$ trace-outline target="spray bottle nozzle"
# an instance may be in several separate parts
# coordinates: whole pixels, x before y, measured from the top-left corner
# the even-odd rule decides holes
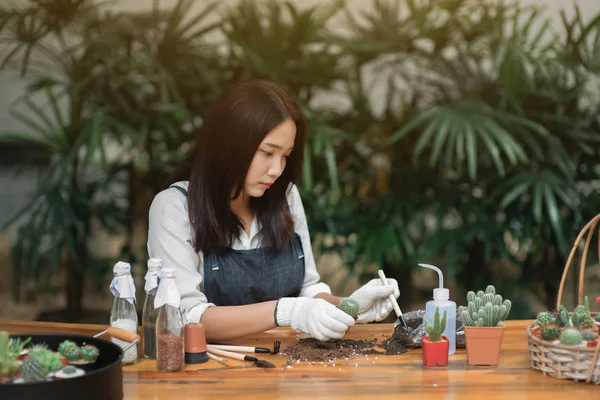
[[[443,279],[443,274],[441,270],[437,267],[429,264],[419,263],[418,265],[422,267],[434,270],[438,273],[439,283],[439,287],[436,289],[434,289],[434,300],[449,300],[449,289],[444,288]]]
[[[441,270],[437,267],[429,264],[420,263],[419,266],[427,268],[434,270],[438,273],[439,281],[439,287],[440,289],[444,288],[443,283],[443,274]]]

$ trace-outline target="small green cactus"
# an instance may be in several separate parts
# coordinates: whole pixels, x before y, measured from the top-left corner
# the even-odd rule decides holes
[[[339,304],[339,308],[353,318],[356,319],[358,315],[359,311],[359,304],[354,300],[350,298],[343,298]]]
[[[586,316],[588,315],[586,311],[585,312],[585,307],[581,305],[580,305],[575,308],[575,309],[571,317],[571,321],[574,327],[579,327],[583,322]]]
[[[595,320],[596,322],[600,322],[600,313],[595,316]]]
[[[581,327],[584,329],[589,329],[593,328],[594,324],[594,321],[590,315],[586,315],[581,324]]]
[[[49,372],[54,372],[64,368],[60,358],[61,357],[59,353],[51,351],[42,346],[33,346],[29,353],[28,358],[34,358],[38,360],[44,368],[46,370]]]
[[[504,300],[501,295],[497,294],[494,285],[488,285],[485,291],[478,291],[477,294],[473,291],[467,292],[467,306],[460,306],[458,312],[465,326],[498,327],[504,326],[503,322],[508,317],[512,304],[510,300]]]
[[[67,360],[68,361],[72,362],[73,361],[79,360],[82,356],[81,350],[79,347],[75,346],[76,347],[71,347],[66,350],[64,355]]]
[[[69,340],[64,340],[66,341],[61,342],[58,348],[58,352],[63,356],[67,355],[66,354],[66,350],[73,347],[77,347],[77,344]]]
[[[77,368],[75,366],[69,365],[62,369],[61,372],[66,375],[72,375],[76,373],[77,372]]]
[[[425,330],[427,331],[430,342],[440,342],[442,334],[446,328],[447,318],[447,311],[445,310],[442,318],[440,319],[439,307],[436,307],[436,310],[434,314],[434,318],[433,325],[429,323],[425,318],[424,321]]]
[[[579,345],[582,341],[582,336],[579,330],[575,328],[566,328],[563,332],[560,339],[561,343],[561,344],[573,346]]]
[[[540,312],[537,316],[536,323],[541,326],[542,326],[552,321],[553,319],[550,313],[546,311],[542,312]]]
[[[584,307],[585,313],[589,315],[590,311],[589,306],[589,300],[588,296],[585,296],[584,301]]]
[[[554,322],[549,322],[542,326],[541,331],[541,337],[543,340],[552,341],[558,339],[560,336],[560,327]]]
[[[11,345],[12,341],[9,336],[8,333],[3,331],[4,332],[0,332],[0,377],[4,377],[9,376],[17,372],[20,367],[20,363],[15,359],[19,356],[15,352],[11,351]]]
[[[81,354],[82,358],[86,361],[92,362],[96,360],[99,355],[99,350],[94,346],[90,345],[86,345],[81,348]]]
[[[27,357],[23,362],[21,369],[21,376],[25,382],[40,382],[46,380],[47,372],[38,359],[33,357]]]
[[[559,318],[558,319],[559,322],[562,327],[570,327],[571,325],[568,310],[567,312],[566,308],[562,305],[559,306],[558,314]]]
[[[583,340],[590,342],[592,342],[596,340],[597,338],[597,334],[591,330],[584,330],[581,335]]]

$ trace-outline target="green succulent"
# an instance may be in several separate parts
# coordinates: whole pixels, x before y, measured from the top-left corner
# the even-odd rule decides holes
[[[465,326],[492,327],[500,327],[505,326],[503,322],[508,316],[512,305],[510,300],[504,300],[500,294],[496,294],[495,286],[488,285],[485,292],[480,290],[477,294],[473,291],[467,292],[467,306],[460,306],[458,311]]]
[[[548,324],[541,328],[541,338],[544,340],[552,341],[558,339],[560,336],[560,328],[557,324],[549,323]]]
[[[600,313],[595,316],[595,320],[596,322],[600,322]]]
[[[339,304],[339,308],[353,318],[356,319],[358,315],[359,311],[359,304],[354,300],[350,298],[343,298]]]
[[[61,361],[61,357],[59,353],[49,350],[43,347],[36,347],[29,351],[28,358],[34,358],[38,360],[46,370],[50,372],[54,372],[59,370],[63,368],[63,365]]]
[[[64,355],[67,360],[70,361],[74,361],[78,360],[82,357],[82,353],[80,348],[76,346],[75,347],[71,347],[66,350]]]
[[[571,321],[574,327],[578,327],[581,325],[588,314],[586,311],[584,306],[580,305],[575,308],[575,309],[571,317]]]
[[[82,357],[85,361],[89,361],[92,362],[96,360],[99,355],[99,350],[94,346],[90,345],[86,345],[81,348],[81,353]]]
[[[593,328],[594,324],[594,320],[593,319],[590,315],[586,315],[581,324],[581,327],[584,329],[589,329]]]
[[[546,324],[552,321],[554,319],[553,318],[550,312],[546,311],[542,312],[540,312],[537,316],[536,323],[541,326]]]
[[[584,330],[581,335],[583,340],[591,342],[595,341],[597,337],[597,334],[594,332],[590,330]]]
[[[441,341],[441,337],[446,327],[447,317],[447,311],[445,310],[442,318],[440,319],[439,307],[436,307],[436,311],[435,311],[433,320],[435,321],[431,324],[424,318],[424,327],[428,334],[429,340],[432,342],[437,342]]]
[[[573,346],[579,345],[582,341],[582,336],[579,330],[575,328],[568,328],[563,331],[563,332],[560,339],[561,343],[561,344]]]
[[[562,305],[559,306],[558,315],[559,315],[558,322],[559,320],[561,326],[563,327],[567,327],[571,326],[568,310]]]
[[[62,369],[62,373],[66,374],[67,375],[71,375],[76,373],[77,372],[77,368],[75,366],[69,365]]]
[[[33,357],[27,357],[23,362],[21,368],[21,376],[25,382],[38,382],[45,381],[47,376],[47,371],[42,364],[37,358]]]
[[[65,356],[68,349],[73,347],[77,347],[77,344],[69,340],[66,340],[59,344],[58,351],[61,355]]]
[[[0,377],[10,376],[18,372],[21,364],[17,359],[23,348],[31,338],[23,342],[17,339],[11,339],[7,332],[0,332]]]

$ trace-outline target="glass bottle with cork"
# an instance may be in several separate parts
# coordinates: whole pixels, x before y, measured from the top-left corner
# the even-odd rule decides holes
[[[131,267],[129,263],[118,261],[113,268],[114,277],[110,285],[110,289],[114,297],[110,318],[110,326],[123,329],[137,334],[138,324],[138,319],[135,304],[135,286],[133,278],[131,275]],[[130,365],[138,362],[138,352],[137,345],[130,346],[130,343],[114,338],[110,340],[122,348],[124,352],[122,363],[124,365]]]
[[[158,311],[158,315],[156,323],[156,331],[157,369],[162,372],[175,372],[183,370],[184,366],[184,321],[179,308],[180,300],[180,295],[175,280],[175,270],[172,268],[164,268],[160,270],[158,275],[160,280],[155,300],[154,306]]]
[[[158,315],[158,311],[154,308],[154,303],[158,286],[158,273],[162,267],[162,260],[158,258],[150,258],[147,263],[147,272],[145,278],[145,287],[144,287],[146,294],[142,314],[143,340],[143,354],[145,358],[156,359],[156,322]]]

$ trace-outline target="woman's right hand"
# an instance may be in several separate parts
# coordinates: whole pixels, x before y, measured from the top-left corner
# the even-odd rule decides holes
[[[276,323],[280,326],[289,326],[296,331],[307,333],[317,340],[324,341],[332,339],[339,339],[343,338],[347,330],[355,324],[355,320],[349,315],[332,304],[323,299],[317,298],[311,298],[300,297],[296,298],[283,298],[278,301],[275,315]]]

